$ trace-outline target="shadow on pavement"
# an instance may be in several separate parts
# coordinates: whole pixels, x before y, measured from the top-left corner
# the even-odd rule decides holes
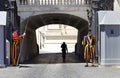
[[[46,53],[44,54],[40,54],[36,57],[28,61],[24,62],[24,64],[49,64],[62,63],[80,63],[84,62],[79,56],[74,53],[70,53],[66,54],[66,58],[65,62],[63,62],[62,55],[61,53]]]

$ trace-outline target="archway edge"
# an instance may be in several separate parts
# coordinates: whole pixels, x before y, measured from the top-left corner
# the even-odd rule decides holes
[[[24,30],[25,27],[27,22],[28,22],[28,29],[35,30],[40,27],[51,24],[63,24],[68,25],[74,27],[79,30],[83,29],[81,30],[88,28],[88,21],[80,17],[74,15],[62,13],[45,13],[47,14],[42,14],[31,16],[27,18],[23,21],[22,22],[22,29]]]
[[[78,29],[79,33],[78,31],[78,37],[77,42],[79,46],[78,45],[78,50],[76,51],[80,52],[81,41],[82,37],[81,34],[83,35],[87,33],[88,27],[88,22],[82,18],[80,17],[68,14],[58,13],[50,13],[48,14],[42,14],[33,16],[29,16],[31,17],[25,19],[22,23],[21,27],[21,31],[24,32],[26,28],[26,31],[27,29],[26,35],[24,39],[24,44],[22,50],[21,62],[22,62],[31,58],[35,56],[37,55],[35,54],[38,54],[37,48],[37,44],[35,30],[40,27],[51,24],[63,24],[71,26],[77,29]]]

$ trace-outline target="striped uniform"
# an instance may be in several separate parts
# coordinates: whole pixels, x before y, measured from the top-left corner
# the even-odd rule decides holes
[[[94,59],[95,55],[94,48],[95,42],[96,44],[95,40],[95,36],[91,35],[86,35],[88,36],[84,36],[84,41],[83,39],[82,44],[84,47],[84,59],[87,60]]]

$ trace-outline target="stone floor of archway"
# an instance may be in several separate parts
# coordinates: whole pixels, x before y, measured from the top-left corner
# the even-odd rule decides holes
[[[67,53],[66,56],[65,62],[63,62],[62,55],[61,53],[50,53],[40,54],[36,57],[30,60],[25,62],[27,64],[49,64],[62,63],[80,63],[84,62],[83,59],[79,58],[81,57],[79,56],[73,52],[74,53]]]

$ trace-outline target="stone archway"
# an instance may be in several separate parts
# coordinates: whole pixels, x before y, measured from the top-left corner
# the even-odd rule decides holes
[[[77,44],[78,42],[77,48],[77,52],[78,54],[82,54],[82,46],[81,44],[82,38],[86,33],[87,35],[88,26],[88,22],[85,20],[79,17],[72,15],[60,13],[51,13],[47,14],[43,14],[34,16],[31,16],[22,22],[21,28],[21,32],[24,32],[25,30],[26,29],[26,36],[24,39],[22,51],[20,61],[22,62],[31,58],[37,55],[38,54],[37,47],[36,35],[35,30],[40,27],[51,24],[62,24],[69,25],[76,28],[77,30],[78,28],[78,33]],[[27,25],[27,29],[26,27],[26,23]]]

